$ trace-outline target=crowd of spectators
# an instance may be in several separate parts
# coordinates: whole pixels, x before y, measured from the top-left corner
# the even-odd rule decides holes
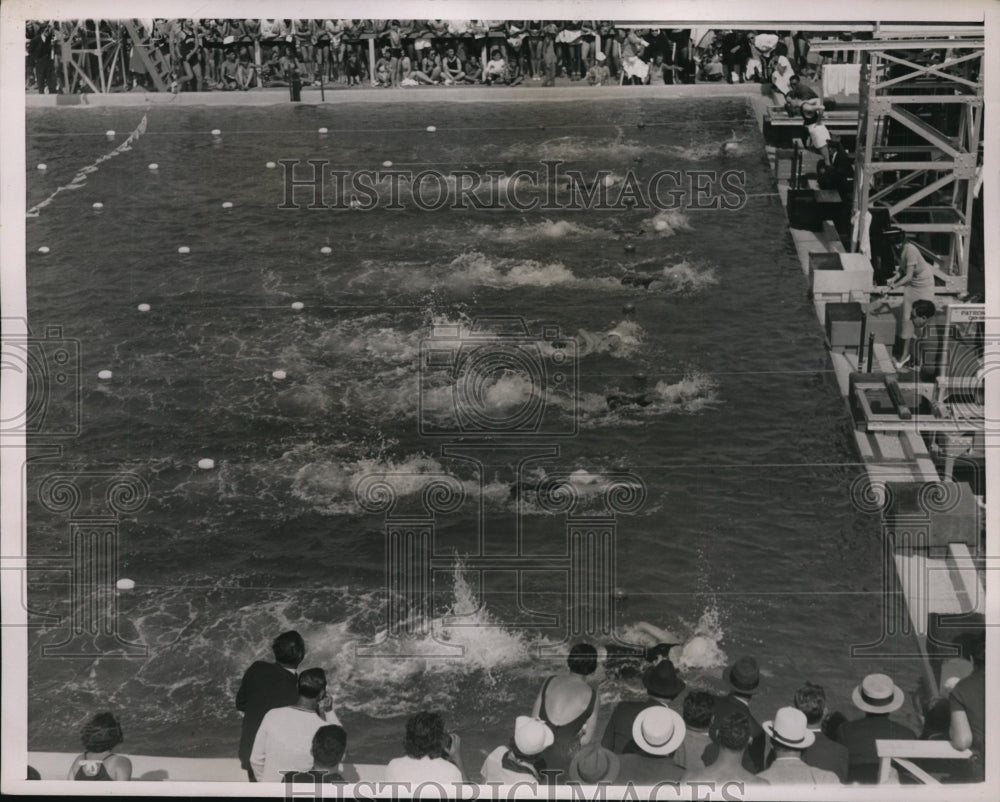
[[[806,33],[622,27],[609,20],[488,20],[148,19],[130,21],[144,46],[159,51],[167,70],[165,85],[172,91],[241,90],[298,83],[303,85],[386,86],[541,83],[550,87],[558,78],[592,84],[666,84],[720,81],[770,81],[770,60],[784,55],[800,73],[806,69],[809,47]],[[109,75],[108,91],[153,91],[154,83],[124,20],[72,20],[64,21],[29,21],[26,26],[26,88],[43,92],[93,91],[85,81],[67,81],[63,62],[75,49],[79,63],[96,87],[101,68]]]
[[[723,695],[688,687],[672,662],[682,645],[664,642],[624,656],[619,645],[575,644],[567,658],[568,671],[544,679],[531,712],[512,716],[514,726],[486,756],[478,770],[467,768],[459,735],[447,729],[443,714],[419,710],[407,719],[401,754],[386,765],[384,781],[404,783],[496,783],[656,785],[663,782],[830,785],[879,782],[880,766],[876,740],[947,740],[958,750],[971,749],[971,759],[947,761],[946,773],[925,764],[938,780],[983,781],[985,746],[985,636],[982,632],[956,640],[969,657],[953,659],[941,694],[925,705],[923,730],[919,735],[893,716],[905,705],[905,692],[885,673],[868,674],[853,689],[850,702],[857,712],[852,718],[830,710],[824,687],[806,680],[773,715],[761,716],[752,700],[765,679],[756,659],[743,655],[723,675],[729,691]],[[346,763],[349,735],[337,715],[323,668],[298,669],[306,655],[305,642],[296,631],[279,634],[272,645],[274,661],[257,661],[244,673],[235,702],[244,715],[239,755],[250,782],[358,782],[353,763]],[[84,751],[69,768],[68,780],[130,780],[131,762],[114,751],[124,738],[114,715],[101,712],[81,730]],[[600,700],[595,681],[599,666],[623,679],[639,673],[645,695],[616,704],[601,735],[597,730]],[[644,622],[647,631],[663,633]],[[350,759],[363,763],[363,754]]]

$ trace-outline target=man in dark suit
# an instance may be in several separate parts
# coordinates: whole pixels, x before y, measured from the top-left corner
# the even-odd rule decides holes
[[[627,754],[644,755],[648,754],[635,741],[633,737],[634,723],[641,712],[650,707],[664,706],[683,691],[686,684],[677,674],[672,662],[666,658],[643,672],[642,681],[649,697],[643,701],[627,701],[618,703],[615,707],[602,737],[601,746],[617,754]]]
[[[843,723],[837,733],[837,738],[849,751],[848,782],[877,783],[880,763],[877,753],[876,740],[908,740],[917,738],[915,733],[908,728],[891,720],[889,714],[899,709],[904,703],[904,693],[886,674],[870,674],[853,690],[852,699],[855,705],[866,714],[864,718]]]
[[[807,765],[831,771],[836,774],[843,784],[847,781],[849,758],[847,747],[832,740],[821,731],[821,724],[826,713],[825,691],[822,687],[811,682],[807,682],[795,692],[794,706],[806,715],[808,729],[815,734],[815,742],[803,751],[802,758]]]
[[[57,90],[57,80],[55,66],[54,52],[57,45],[53,23],[47,22],[42,25],[29,44],[29,52],[34,66],[36,82],[39,94],[43,94],[47,89],[50,94],[55,94]]]
[[[732,689],[728,695],[718,698],[715,703],[713,719],[709,729],[709,736],[713,742],[705,749],[704,760],[706,766],[710,766],[718,756],[719,727],[722,720],[731,713],[740,712],[746,714],[749,720],[751,736],[741,764],[748,772],[757,773],[764,769],[765,745],[765,737],[763,728],[750,711],[749,707],[751,698],[759,683],[759,669],[756,659],[745,655],[726,671],[726,679]]]
[[[272,709],[296,704],[298,697],[298,679],[296,669],[305,657],[305,646],[302,638],[297,631],[288,631],[279,635],[272,644],[275,662],[255,661],[245,673],[236,696],[236,708],[244,713],[239,750],[240,763],[247,772],[250,781],[256,781],[249,760],[257,732],[266,713]]]

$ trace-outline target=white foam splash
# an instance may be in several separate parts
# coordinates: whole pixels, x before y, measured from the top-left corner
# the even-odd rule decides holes
[[[660,212],[653,217],[649,222],[652,230],[656,232],[662,237],[668,237],[674,235],[678,230],[691,230],[690,217],[682,211],[675,209],[668,209]]]

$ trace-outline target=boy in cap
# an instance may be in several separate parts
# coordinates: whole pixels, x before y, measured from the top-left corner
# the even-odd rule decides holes
[[[624,701],[616,705],[602,737],[601,745],[617,754],[643,754],[642,748],[634,739],[634,725],[641,713],[650,708],[665,706],[682,692],[686,686],[685,682],[679,677],[673,664],[669,659],[665,659],[647,669],[643,674],[642,679],[648,698],[644,701]]]
[[[877,783],[879,771],[879,760],[875,741],[879,739],[907,740],[916,738],[915,732],[889,719],[889,715],[902,707],[905,693],[885,674],[868,674],[852,693],[852,700],[857,708],[866,714],[862,719],[842,723],[836,737],[849,751],[848,782]]]
[[[820,728],[827,711],[825,692],[822,686],[807,681],[794,695],[794,707],[803,712],[806,717],[808,727],[815,737],[814,743],[802,753],[802,758],[808,765],[834,772],[842,783],[846,781],[849,762],[849,757],[846,747],[830,739]]]
[[[726,678],[731,690],[729,694],[717,699],[712,723],[709,728],[709,735],[714,743],[707,748],[704,760],[706,765],[712,765],[718,753],[718,733],[720,723],[724,717],[734,712],[746,713],[751,729],[749,743],[743,758],[743,766],[750,772],[757,773],[764,768],[765,741],[763,728],[750,712],[750,701],[759,683],[759,668],[755,659],[749,656],[743,656],[726,671]]]
[[[520,782],[531,782],[544,783],[546,778],[544,774],[545,762],[538,756],[554,742],[553,732],[542,719],[525,716],[517,716],[515,724],[513,741],[509,747],[501,746],[493,750],[485,759],[480,772],[484,783],[495,783],[512,784]]]
[[[817,735],[808,728],[806,715],[801,711],[793,707],[785,707],[778,710],[773,721],[766,721],[763,726],[774,747],[775,759],[771,767],[760,773],[759,777],[773,784],[831,785],[840,783],[839,777],[831,771],[808,765],[802,758],[803,752],[814,744]]]

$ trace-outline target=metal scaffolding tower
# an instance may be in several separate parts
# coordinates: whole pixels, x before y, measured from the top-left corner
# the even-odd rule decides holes
[[[874,40],[812,44],[815,50],[860,50],[861,74],[852,249],[858,251],[865,236],[866,214],[880,208],[887,212],[891,224],[920,238],[918,245],[936,263],[939,274],[946,276],[948,289],[964,290],[968,272],[974,201],[978,193],[982,167],[984,95],[983,68],[984,41],[982,30],[953,31],[927,26],[906,36],[876,32]]]

